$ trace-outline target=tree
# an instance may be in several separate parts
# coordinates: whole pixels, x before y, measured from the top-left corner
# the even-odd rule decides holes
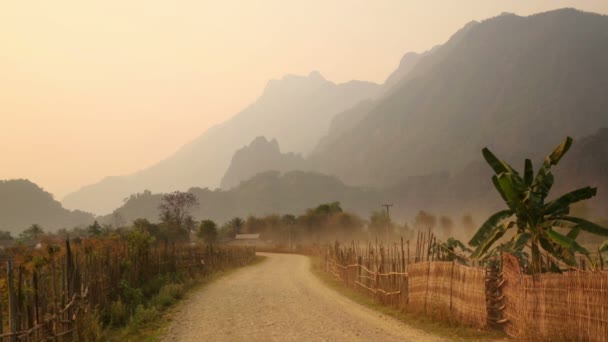
[[[102,231],[102,228],[96,219],[93,224],[92,224],[87,227],[87,231],[89,236],[97,236],[101,235]]]
[[[286,214],[281,217],[281,221],[283,225],[288,226],[294,225],[296,222],[296,217],[292,214]]]
[[[147,219],[143,218],[139,218],[134,221],[133,222],[133,227],[135,228],[146,232],[157,239],[167,239],[167,237],[161,229],[158,224],[151,223]]]
[[[465,214],[462,218],[462,224],[466,232],[467,231],[471,231],[475,229],[476,227],[473,219],[471,215],[469,214]]]
[[[189,237],[189,229],[193,227],[193,223],[194,221],[191,215],[191,211],[199,205],[198,201],[195,195],[187,192],[175,191],[175,192],[163,195],[159,209],[160,211],[159,216],[161,221],[165,226],[167,233],[167,238],[171,241],[187,241]]]
[[[389,224],[389,218],[385,210],[379,210],[377,211],[373,211],[370,217],[369,230],[371,234],[377,235],[386,236],[387,225]]]
[[[244,225],[244,220],[239,217],[234,217],[234,218],[225,223],[220,230],[219,233],[222,239],[230,239],[235,238],[236,234],[240,234],[242,230]]]
[[[207,244],[212,244],[216,242],[218,237],[218,233],[217,226],[215,222],[211,220],[203,220],[200,224],[198,229],[197,236]]]
[[[495,173],[492,180],[497,190],[509,208],[491,215],[483,224],[469,242],[470,246],[475,247],[472,257],[481,258],[492,254],[496,249],[490,250],[493,244],[497,241],[509,230],[515,230],[513,237],[503,246],[504,250],[522,255],[523,250],[529,248],[531,255],[530,263],[534,273],[546,270],[559,271],[557,259],[571,266],[577,266],[575,253],[583,254],[591,261],[589,252],[575,240],[581,230],[597,235],[608,236],[608,229],[578,217],[569,216],[571,204],[591,198],[596,195],[596,188],[586,187],[578,189],[563,195],[550,202],[545,201],[554,182],[554,177],[550,170],[561,160],[572,144],[572,138],[568,137],[545,159],[535,177],[532,162],[526,158],[523,177],[505,162],[500,160],[487,148],[483,148],[483,156]],[[559,229],[567,229],[568,233],[564,234]]]
[[[44,233],[44,231],[41,226],[37,224],[34,224],[28,228],[22,232],[21,232],[19,236],[19,240],[22,241],[37,242]]]
[[[439,221],[440,227],[442,228],[442,232],[445,237],[449,237],[453,234],[453,230],[454,224],[451,218],[450,217],[441,215]]]
[[[13,238],[10,231],[0,231],[0,241],[11,240],[13,240]]]
[[[432,214],[426,212],[426,211],[422,210],[420,211],[419,211],[415,218],[415,222],[414,225],[419,229],[430,229],[434,228],[437,222],[437,218]]]

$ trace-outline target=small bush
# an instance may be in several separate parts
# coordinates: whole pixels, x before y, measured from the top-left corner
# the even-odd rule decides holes
[[[123,279],[120,284],[121,293],[119,294],[124,302],[132,307],[143,303],[144,297],[143,292],[141,288],[136,288],[130,287],[127,281]]]
[[[142,328],[144,327],[157,318],[160,314],[158,310],[154,307],[147,308],[142,305],[138,305],[135,310],[134,314],[131,318],[131,326],[134,328]]]
[[[129,311],[127,307],[120,298],[117,300],[112,302],[110,305],[109,319],[112,326],[117,327],[123,326],[127,323],[129,315]]]
[[[183,298],[185,290],[183,284],[170,284],[163,286],[159,292],[152,300],[153,305],[160,309],[163,309],[175,303],[179,299]]]
[[[99,317],[97,312],[86,311],[80,318],[76,320],[76,330],[73,336],[74,341],[90,342],[94,342],[101,341],[102,337],[102,328]]]

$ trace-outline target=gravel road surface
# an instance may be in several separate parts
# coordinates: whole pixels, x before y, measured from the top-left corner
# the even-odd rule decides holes
[[[308,257],[297,255],[259,253],[268,257],[262,263],[241,269],[221,278],[189,296],[177,309],[165,337],[165,341],[440,341],[441,339],[356,303],[326,286],[310,272],[310,261]]]

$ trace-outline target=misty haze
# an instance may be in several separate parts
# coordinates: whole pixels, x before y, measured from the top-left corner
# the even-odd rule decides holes
[[[151,2],[138,0],[125,3],[100,1],[80,2],[8,3],[0,5],[0,233],[0,341],[366,341],[523,340],[608,341],[608,2],[599,0],[411,1],[200,1]]]

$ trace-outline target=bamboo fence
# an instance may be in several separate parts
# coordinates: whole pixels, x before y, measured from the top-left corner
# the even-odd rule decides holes
[[[374,298],[381,303],[398,308],[411,308],[428,313],[447,312],[451,318],[469,326],[482,327],[486,326],[487,316],[485,287],[486,273],[484,269],[465,266],[455,261],[432,261],[452,259],[452,255],[439,248],[435,237],[430,233],[419,233],[410,253],[410,241],[402,241],[386,246],[369,243],[362,245],[353,243],[344,247],[337,243],[325,249],[325,260],[326,270],[347,285]]]
[[[551,340],[608,341],[608,271],[591,271],[573,270],[562,274],[550,273],[531,275],[523,274],[517,259],[509,254],[503,254],[503,277],[505,281],[503,292],[505,299],[505,309],[504,313],[507,320],[505,327],[505,332],[514,337],[534,336],[539,338]]]
[[[46,245],[44,249],[34,250],[22,247],[8,252],[1,256],[0,272],[0,341],[22,341],[71,340],[79,319],[83,314],[92,310],[103,311],[126,289],[144,288],[158,276],[173,274],[185,277],[211,273],[226,268],[245,264],[253,260],[256,251],[252,248],[226,248],[165,245],[156,247],[134,248],[123,241],[111,240],[96,240],[74,245],[69,242]]]
[[[409,303],[412,307],[421,309],[428,314],[445,314],[461,323],[471,326],[480,327],[485,327],[487,322],[486,284],[486,273],[484,269],[465,266],[453,261],[449,262],[424,262],[411,265],[408,276],[409,290]]]

